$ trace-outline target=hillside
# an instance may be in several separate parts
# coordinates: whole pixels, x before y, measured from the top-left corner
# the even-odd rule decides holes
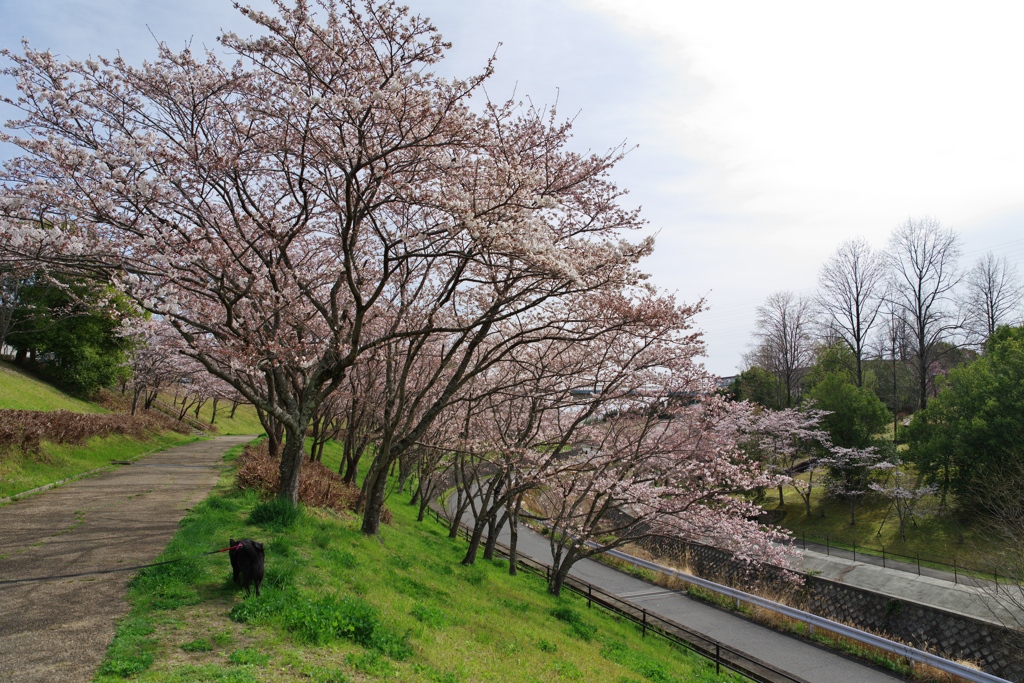
[[[286,526],[271,504],[260,504],[254,494],[236,490],[229,472],[208,499],[193,509],[160,559],[189,558],[181,562],[147,570],[134,580],[129,595],[134,610],[120,626],[97,681],[157,681],[344,681],[387,680],[445,683],[471,682],[606,681],[621,683],[734,680],[727,676],[717,677],[712,666],[657,639],[643,638],[636,627],[588,606],[573,596],[554,597],[547,594],[544,581],[530,575],[508,576],[506,561],[482,561],[468,568],[460,564],[465,542],[448,538],[445,529],[433,522],[417,523],[407,495],[391,497],[394,520],[376,539],[361,535],[357,517],[308,508]],[[194,556],[244,536],[265,542],[268,570],[261,597],[248,597],[233,584],[226,555]]]
[[[197,418],[193,407],[188,408],[187,417],[197,419],[204,424],[214,424],[217,428],[217,435],[259,435],[265,432],[254,407],[249,404],[242,404],[237,407],[234,417],[231,417],[231,402],[219,400],[215,420],[213,414],[212,401],[208,400],[202,405]],[[160,396],[160,402],[167,412],[176,417],[180,407],[174,393],[163,392]]]
[[[82,413],[103,413],[108,412],[99,405],[75,398],[17,368],[13,365],[4,361],[0,361],[0,409],[30,410],[45,411],[65,410]]]
[[[154,451],[195,440],[197,437],[165,430],[158,432],[149,432],[145,438],[133,438],[115,433],[105,436],[94,436],[79,444],[67,443],[55,443],[43,440],[36,451],[26,453],[17,445],[5,447],[0,443],[0,499],[5,498],[97,469],[113,467],[112,461],[132,461]],[[61,410],[77,413],[109,415],[109,411],[97,404],[77,399],[5,362],[0,362],[0,409],[50,412]],[[8,435],[17,434],[24,428],[24,422],[8,416],[12,423],[0,425]]]

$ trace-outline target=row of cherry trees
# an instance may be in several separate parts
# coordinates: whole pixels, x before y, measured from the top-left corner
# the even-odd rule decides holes
[[[754,559],[783,560],[778,534],[754,522],[758,511],[743,494],[781,481],[747,445],[753,433],[784,432],[788,427],[749,407],[712,397],[711,380],[695,360],[703,346],[689,324],[701,305],[682,305],[648,283],[637,262],[654,247],[650,239],[627,239],[643,222],[607,175],[625,150],[583,155],[569,150],[571,128],[550,109],[488,99],[482,87],[492,68],[466,79],[444,79],[432,72],[448,47],[431,23],[389,3],[325,2],[316,7],[277,1],[274,15],[242,7],[260,37],[221,36],[220,45],[233,59],[160,47],[156,60],[136,67],[117,59],[59,60],[47,51],[4,52],[3,74],[14,80],[21,95],[10,102],[22,115],[1,138],[23,152],[4,165],[0,245],[9,267],[41,267],[113,283],[155,321],[137,333],[151,342],[135,357],[136,401],[151,402],[181,357],[257,408],[281,467],[281,497],[295,502],[307,433],[314,432],[314,459],[328,437],[343,441],[345,477],[353,481],[360,458],[369,457],[361,500],[363,532],[377,533],[393,470],[422,505],[454,486],[456,508],[472,507],[476,526],[466,561],[473,562],[485,530],[532,510],[551,525],[556,560],[555,593],[573,561],[597,551],[589,542],[614,533],[616,545],[655,532],[712,542]]]

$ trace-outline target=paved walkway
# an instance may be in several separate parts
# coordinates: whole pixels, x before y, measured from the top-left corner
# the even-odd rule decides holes
[[[651,612],[673,621],[812,683],[892,683],[902,678],[857,660],[840,655],[798,638],[781,633],[681,593],[661,588],[591,560],[583,560],[576,563],[571,570],[572,575],[641,606]],[[518,552],[547,564],[552,563],[549,540],[521,525],[518,541]],[[509,539],[507,527],[498,538],[506,544]]]
[[[219,477],[221,457],[228,448],[248,442],[254,437],[232,436],[191,443],[160,452],[115,471],[81,480],[0,508],[0,580],[53,576],[131,566],[149,563],[166,547],[186,509],[205,498]],[[116,620],[126,614],[130,607],[124,596],[132,571],[82,577],[0,585],[0,681],[7,683],[85,681],[91,679],[113,637]]]
[[[948,577],[931,575],[923,571],[920,576],[903,568],[881,567],[880,558],[856,556],[858,560],[808,549],[804,551],[799,567],[805,571],[813,571],[823,578],[883,594],[906,601],[919,603],[996,624],[1019,628],[1024,625],[1024,597],[1019,586],[1001,585],[998,592],[991,582],[960,579],[959,583],[954,583],[952,573]]]

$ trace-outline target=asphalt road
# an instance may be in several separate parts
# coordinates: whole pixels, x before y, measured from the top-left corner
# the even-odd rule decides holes
[[[798,638],[778,632],[684,594],[656,586],[592,560],[583,560],[576,563],[571,570],[572,575],[643,607],[649,612],[678,623],[811,683],[891,683],[904,680],[896,675]],[[548,539],[522,526],[518,538],[518,552],[550,565],[552,556]],[[509,539],[507,529],[498,538],[506,544]]]
[[[148,564],[165,548],[189,507],[204,499],[218,479],[223,452],[254,437],[230,436],[195,442],[163,451],[112,472],[82,479],[0,508],[0,581],[56,576]],[[126,615],[130,607],[124,596],[131,571],[81,577],[0,584],[0,681],[8,683],[88,681],[97,669],[114,634],[116,620]]]

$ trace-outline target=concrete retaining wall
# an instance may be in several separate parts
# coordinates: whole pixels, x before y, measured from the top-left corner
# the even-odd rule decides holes
[[[805,585],[796,589],[782,577],[782,570],[770,566],[754,570],[747,564],[735,559],[727,552],[706,546],[659,538],[647,540],[641,544],[655,555],[680,562],[696,575],[744,590],[757,586],[771,599],[783,598],[787,604],[830,619],[883,634],[922,649],[928,649],[948,658],[976,662],[987,672],[1014,681],[1024,681],[1024,633],[970,617],[814,576],[804,575]]]

